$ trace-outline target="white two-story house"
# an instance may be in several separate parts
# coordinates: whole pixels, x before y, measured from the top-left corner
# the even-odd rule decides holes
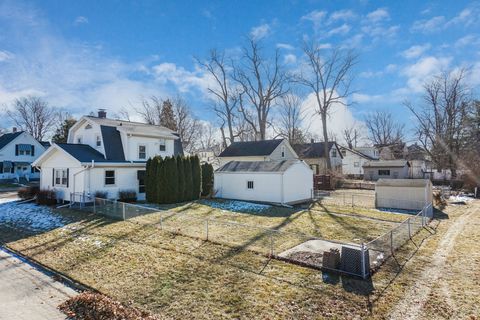
[[[26,132],[22,131],[16,131],[15,128],[13,132],[0,135],[0,181],[16,181],[18,182],[23,179],[27,181],[39,179],[39,172],[35,168],[31,166],[32,162],[38,158],[46,149],[45,144],[36,140],[33,136]]]
[[[96,191],[106,192],[109,199],[118,199],[118,191],[127,190],[137,192],[137,199],[141,200],[145,198],[145,191],[144,178],[147,160],[157,155],[164,157],[183,153],[180,139],[175,132],[165,127],[121,120],[107,119],[105,110],[100,110],[97,117],[93,116],[83,116],[70,130],[68,136],[68,143],[62,144],[54,144],[38,159],[32,164],[41,170],[40,189],[52,189],[56,191],[57,199],[70,201],[72,196],[83,194],[94,195]]]

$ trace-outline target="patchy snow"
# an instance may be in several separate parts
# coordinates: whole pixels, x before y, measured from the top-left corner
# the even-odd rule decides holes
[[[271,208],[271,205],[262,204],[258,204],[249,202],[233,200],[215,201],[209,200],[205,200],[201,202],[213,208],[224,210],[242,212],[262,212]]]
[[[474,200],[474,198],[468,196],[462,195],[457,195],[455,196],[450,196],[449,199],[450,202],[458,203],[463,202],[468,202]]]
[[[19,203],[14,199],[0,199],[0,224],[5,224],[17,228],[33,231],[48,231],[65,225],[66,223],[61,216],[53,213],[49,207],[41,206],[31,203]]]

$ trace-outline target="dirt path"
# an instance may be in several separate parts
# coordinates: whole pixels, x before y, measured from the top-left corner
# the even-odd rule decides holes
[[[449,227],[442,237],[429,265],[415,282],[415,285],[406,293],[404,297],[393,309],[389,316],[390,319],[400,319],[413,320],[421,317],[422,309],[426,302],[432,289],[444,272],[448,257],[451,253],[457,239],[478,209],[478,204],[468,208],[466,212],[457,217]],[[448,303],[455,303],[452,301],[445,301]],[[449,291],[444,286],[443,289]],[[448,297],[448,293],[444,296]]]

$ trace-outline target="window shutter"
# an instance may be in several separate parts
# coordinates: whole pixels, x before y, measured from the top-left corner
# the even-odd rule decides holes
[[[17,157],[19,152],[18,149],[18,145],[15,145],[15,154]]]
[[[35,154],[35,149],[34,145],[31,145],[31,156],[34,156]]]
[[[52,168],[52,187],[55,186],[55,168]]]
[[[69,185],[69,170],[67,167],[67,181],[66,186],[68,189]]]

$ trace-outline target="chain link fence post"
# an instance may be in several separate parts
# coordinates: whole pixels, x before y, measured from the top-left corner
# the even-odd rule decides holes
[[[407,219],[408,229],[408,233],[410,241],[412,239],[411,228],[410,218]]]
[[[126,218],[125,220],[126,216],[125,203],[122,203],[122,213],[123,219],[125,222]]]
[[[366,279],[367,275],[366,268],[365,262],[366,264],[365,257],[365,252],[366,252],[364,243],[362,241],[361,246],[361,266],[362,278],[365,279]]]
[[[160,229],[163,230],[163,217],[161,214],[160,219]]]
[[[96,214],[96,199],[94,196],[93,201],[93,213]]]
[[[274,253],[274,245],[273,236],[273,232],[270,232],[270,256],[273,257]]]
[[[393,239],[393,230],[391,230],[390,233],[390,244],[391,252],[392,256],[394,254]]]

